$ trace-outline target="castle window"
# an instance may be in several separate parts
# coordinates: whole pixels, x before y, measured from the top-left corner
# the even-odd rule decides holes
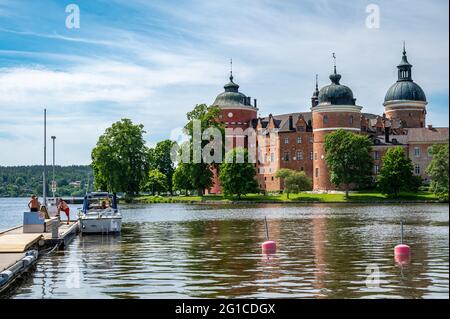
[[[289,138],[285,137],[287,138],[284,138],[284,144],[289,144]]]
[[[304,171],[304,167],[300,167],[302,168],[299,170]]]
[[[298,129],[300,132],[304,132],[305,130],[304,126],[299,126]]]
[[[289,161],[289,152],[285,151],[287,152],[284,152],[284,156],[283,157],[284,161]]]
[[[431,146],[427,148],[427,151],[428,157],[432,157],[433,153],[432,155],[432,147]]]
[[[318,158],[318,154],[316,153],[314,153],[314,160],[317,160]]]
[[[351,117],[350,115],[349,120],[349,124],[352,125],[354,120],[352,115]]]
[[[273,175],[271,178],[272,182],[274,179]]]
[[[323,124],[328,124],[328,117],[329,116],[325,115],[323,117]]]
[[[416,175],[420,175],[420,166],[421,165],[417,164],[416,163],[415,168],[414,170]]]
[[[300,137],[297,137],[297,144],[301,144],[302,142],[302,137],[298,136]]]
[[[310,152],[310,160],[313,160],[313,152]]]
[[[296,156],[297,160],[303,160],[303,156],[302,151],[297,151],[297,152]]]
[[[319,168],[316,168],[315,172],[315,176],[318,177],[319,177]]]
[[[313,141],[313,137],[312,135],[309,139],[309,140],[312,145]]]
[[[379,151],[374,151],[374,158],[375,160],[379,160],[380,159],[380,155]]]
[[[415,147],[414,149],[414,153],[415,157],[420,157],[420,147]]]
[[[271,162],[274,162],[274,153],[271,153],[270,156]]]
[[[378,165],[374,165],[374,171],[375,175],[378,175],[380,171],[380,166]]]

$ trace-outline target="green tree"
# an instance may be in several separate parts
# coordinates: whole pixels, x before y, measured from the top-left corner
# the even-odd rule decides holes
[[[338,186],[343,185],[345,190],[345,197],[348,198],[349,190],[352,184],[361,187],[367,185],[371,178],[371,173],[373,166],[373,160],[371,155],[372,143],[368,137],[340,129],[325,136],[325,159],[329,170],[330,180],[334,185]]]
[[[168,180],[167,176],[158,170],[157,169],[154,169],[150,170],[143,190],[150,191],[154,194],[157,192],[160,193],[169,191],[168,190]]]
[[[204,157],[200,156],[199,162],[195,162],[193,154],[195,148],[196,150],[198,145],[194,145],[194,121],[200,121],[201,128],[201,132],[204,132],[208,129],[215,128],[221,131],[222,140],[217,142],[221,142],[221,146],[223,151],[224,124],[217,120],[220,114],[220,109],[216,106],[208,106],[204,104],[200,104],[195,107],[193,111],[187,113],[188,122],[185,127],[185,130],[190,138],[189,143],[191,155],[191,161],[187,163],[191,183],[194,188],[198,190],[199,195],[203,195],[205,189],[210,188],[213,184],[213,175],[211,168],[217,168],[218,164],[214,162],[210,163],[205,162]],[[201,150],[203,150],[205,146],[211,142],[211,140],[201,139]],[[221,155],[220,162],[223,160]]]
[[[384,160],[377,181],[379,190],[384,194],[392,195],[396,198],[401,191],[417,191],[419,185],[417,177],[413,175],[413,165],[411,160],[406,155],[402,147],[397,147],[388,149],[382,160]]]
[[[185,164],[181,163],[180,163],[175,170],[174,174],[173,175],[173,186],[174,190],[184,191],[187,196],[188,189],[189,190],[195,189],[194,188],[191,182],[189,172],[189,166]]]
[[[287,169],[279,169],[275,175],[275,177],[284,179],[284,190],[289,200],[289,194],[292,193],[297,194],[303,191],[311,190],[312,186],[311,179],[302,171],[298,171]]]
[[[141,185],[146,176],[148,169],[146,158],[148,153],[143,136],[145,132],[142,125],[134,125],[130,119],[122,119],[106,129],[105,133],[100,136],[96,146],[92,151],[91,155],[92,159],[92,167],[94,174],[96,188],[113,192],[124,192],[132,196],[138,193]]]
[[[248,163],[248,150],[241,148],[236,148],[226,153],[225,160],[220,166],[219,178],[223,192],[228,195],[236,194],[240,200],[242,195],[258,191],[258,185],[255,179],[256,171],[253,163]],[[243,158],[243,163],[238,163],[237,158]]]
[[[431,191],[442,200],[448,200],[449,196],[449,144],[437,144],[433,145],[431,150],[433,158],[426,170],[431,179],[430,186],[430,191]]]
[[[157,169],[167,177],[168,183],[168,189],[171,194],[172,192],[172,177],[175,171],[174,164],[171,157],[171,150],[175,142],[169,140],[165,140],[158,143],[153,149],[149,149],[149,165],[150,169]]]

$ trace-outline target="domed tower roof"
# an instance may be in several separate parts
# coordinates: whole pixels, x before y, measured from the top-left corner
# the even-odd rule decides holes
[[[249,108],[256,108],[251,105],[250,97],[248,97],[244,94],[239,91],[239,85],[233,82],[234,78],[231,70],[229,78],[230,82],[224,85],[225,91],[218,95],[212,105],[218,106],[222,108],[242,107]]]
[[[341,75],[336,72],[336,65],[334,65],[334,73],[330,75],[330,79],[332,83],[322,88],[319,92],[318,98],[319,104],[344,105],[355,105],[356,100],[353,96],[352,90],[348,87],[340,84]]]
[[[403,49],[403,54],[401,62],[397,67],[398,69],[398,78],[397,82],[392,85],[387,92],[385,98],[385,102],[401,100],[420,101],[426,102],[426,97],[424,92],[420,86],[414,82],[413,82],[411,74],[412,65],[408,62],[405,47]]]

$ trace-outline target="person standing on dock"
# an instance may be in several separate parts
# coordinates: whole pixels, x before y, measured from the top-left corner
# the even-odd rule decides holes
[[[67,224],[69,224],[70,220],[70,209],[68,205],[63,199],[59,198],[58,203],[58,212],[59,214],[61,210],[64,211],[67,217]]]
[[[38,212],[41,205],[36,195],[32,195],[31,199],[28,204],[28,206],[30,210],[30,212]]]

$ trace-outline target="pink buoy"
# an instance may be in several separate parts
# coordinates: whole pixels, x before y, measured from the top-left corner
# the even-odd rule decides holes
[[[409,246],[405,244],[400,244],[395,246],[394,251],[395,256],[409,256],[410,254],[410,246]]]
[[[266,238],[267,239],[266,241],[262,243],[261,248],[262,246],[262,253],[265,254],[272,254],[276,253],[276,242],[272,240],[269,239],[269,234],[267,220],[265,216],[265,220]]]
[[[404,234],[403,227],[404,222],[401,219],[401,242],[400,244],[395,246],[394,249],[394,255],[395,261],[401,264],[409,263],[410,259],[410,255],[411,251],[410,246],[407,245],[403,243]]]
[[[262,243],[262,250],[264,254],[271,254],[276,252],[276,242],[271,240],[270,240]]]
[[[405,255],[399,254],[394,256],[394,259],[397,264],[401,266],[404,266],[409,264],[411,260],[411,256],[409,254]]]

